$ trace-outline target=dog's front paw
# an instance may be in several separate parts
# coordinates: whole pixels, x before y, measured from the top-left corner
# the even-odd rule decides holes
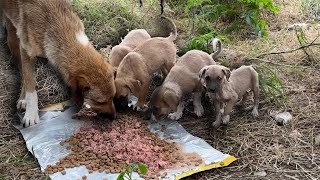
[[[258,114],[258,109],[257,108],[253,108],[252,113],[252,114],[254,118],[258,117],[259,113]]]
[[[230,119],[230,115],[226,115],[222,117],[222,123],[225,124],[225,125],[229,123]]]
[[[216,129],[220,127],[221,123],[221,121],[215,121],[212,123],[212,127]]]
[[[23,118],[21,123],[22,123],[24,127],[34,126],[32,125],[36,124],[40,122],[39,114],[38,113],[38,109],[28,109],[25,114]]]
[[[20,98],[17,103],[17,110],[22,111],[20,110],[25,110],[26,108],[26,100],[24,99],[20,100]]]
[[[172,113],[171,112],[168,116],[169,118],[173,120],[177,120],[181,118],[182,117],[182,113],[176,112]]]
[[[204,110],[202,106],[197,107],[199,106],[195,106],[194,109],[194,113],[199,117],[200,117],[204,114]]]

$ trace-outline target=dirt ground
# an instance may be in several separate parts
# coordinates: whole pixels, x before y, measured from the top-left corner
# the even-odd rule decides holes
[[[267,102],[265,96],[261,97],[259,109],[260,117],[253,120],[249,111],[236,111],[231,117],[231,122],[228,126],[222,127],[214,132],[210,126],[214,115],[209,102],[204,97],[205,115],[201,118],[197,118],[192,112],[192,106],[187,106],[182,119],[178,121],[183,125],[188,132],[204,139],[210,144],[217,149],[235,156],[239,159],[227,167],[212,170],[196,174],[185,179],[291,179],[295,180],[302,179],[308,179],[313,180],[320,179],[320,146],[315,145],[315,137],[320,134],[320,94],[319,90],[320,84],[320,72],[319,67],[320,61],[319,48],[313,48],[315,64],[311,65],[307,63],[304,52],[298,51],[293,53],[265,56],[263,60],[270,61],[275,64],[265,63],[268,67],[275,71],[277,75],[281,80],[288,100],[284,107],[278,108],[273,103]],[[40,171],[39,166],[32,156],[27,150],[21,135],[12,125],[19,123],[16,113],[15,105],[19,95],[19,74],[13,60],[6,50],[5,42],[1,42],[0,51],[0,179],[46,179],[47,177]],[[285,27],[291,23],[305,21],[298,10],[288,1],[283,1],[284,11],[280,11],[279,17],[270,20],[270,30],[268,39],[259,39],[238,41],[231,45],[224,45],[223,61],[227,61],[231,64],[245,63],[241,55],[251,57],[262,52],[281,51],[299,47],[294,32],[285,31]],[[270,114],[271,112],[285,110],[293,115],[292,121],[284,126],[278,126]],[[310,43],[318,34],[318,29],[312,28],[305,31]],[[261,65],[261,60],[249,62]],[[247,103],[251,105],[249,100]]]

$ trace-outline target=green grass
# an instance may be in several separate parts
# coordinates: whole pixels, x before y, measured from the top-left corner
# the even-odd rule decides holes
[[[72,3],[73,7],[83,22],[86,29],[86,33],[91,41],[93,41],[93,44],[97,46],[98,48],[105,47],[110,44],[114,45],[119,43],[120,37],[124,37],[128,31],[141,26],[140,20],[141,20],[140,13],[134,9],[136,4],[131,4],[127,1],[115,0],[117,1],[95,0],[73,0]]]
[[[309,17],[317,19],[320,19],[320,0],[302,0],[302,8],[305,14],[307,14]]]

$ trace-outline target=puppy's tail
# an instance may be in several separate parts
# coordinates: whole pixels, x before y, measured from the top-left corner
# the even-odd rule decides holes
[[[172,32],[171,32],[169,37],[167,38],[171,41],[172,41],[176,40],[177,34],[177,30],[176,26],[173,21],[169,18],[164,16],[161,16],[162,20],[163,19],[169,20],[168,21],[171,27]]]
[[[217,58],[221,51],[222,47],[222,43],[220,39],[216,38],[212,38],[212,42],[213,50],[214,51],[211,55],[211,56],[213,59],[217,59]]]

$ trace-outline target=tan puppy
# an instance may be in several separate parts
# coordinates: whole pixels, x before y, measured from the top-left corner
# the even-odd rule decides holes
[[[137,110],[143,110],[147,107],[145,103],[149,87],[152,74],[156,72],[161,71],[165,77],[174,65],[176,60],[176,45],[172,42],[176,39],[177,33],[176,27],[172,21],[168,19],[171,24],[173,31],[169,37],[165,38],[160,37],[152,38],[146,41],[131,52],[127,55],[125,57],[118,67],[116,76],[115,80],[116,90],[116,98],[123,100],[124,99],[131,95],[138,97]],[[123,103],[127,105],[127,102]]]
[[[242,98],[242,103],[246,101],[248,95],[248,91],[252,90],[254,94],[254,105],[252,113],[254,117],[258,116],[259,90],[259,84],[258,73],[250,66],[243,66],[231,72],[231,75],[229,69],[223,66],[217,65],[205,66],[207,67],[202,68],[199,74],[203,87],[208,91],[210,96],[214,102],[214,105],[217,113],[215,122],[212,123],[213,127],[218,128],[221,124],[221,118],[223,124],[227,124],[230,119],[230,113],[238,99]]]
[[[143,29],[137,29],[130,31],[124,38],[120,44],[113,47],[110,53],[109,57],[109,61],[113,67],[118,67],[120,63],[126,55],[139,45],[151,38],[147,31]]]
[[[221,50],[221,41],[214,38],[213,42],[213,46],[218,48],[216,52],[210,55],[205,52],[197,50],[192,50],[188,52],[180,58],[176,64],[171,70],[162,85],[155,89],[155,90],[152,94],[150,102],[151,106],[152,114],[152,119],[157,119],[161,116],[169,114],[169,118],[177,120],[177,119],[181,118],[183,111],[184,107],[183,102],[183,96],[194,92],[193,97],[194,112],[198,117],[202,116],[204,111],[201,102],[202,86],[199,80],[198,74],[201,69],[206,66],[216,64],[214,60],[217,57]]]
[[[105,62],[102,57],[89,42],[88,38],[85,34],[83,25],[77,15],[73,12],[69,3],[67,0],[27,0],[2,0],[0,3],[0,11],[2,11],[5,18],[5,23],[8,33],[8,45],[14,57],[18,59],[20,63],[21,80],[22,86],[20,97],[17,106],[18,109],[26,109],[22,123],[26,126],[30,126],[39,122],[38,107],[38,99],[35,87],[34,65],[38,57],[47,58],[49,62],[55,66],[62,74],[65,80],[71,87],[72,92],[76,99],[80,104],[84,103],[99,113],[107,113],[115,117],[115,108],[112,100],[115,93],[115,88],[112,67],[109,63]]]

